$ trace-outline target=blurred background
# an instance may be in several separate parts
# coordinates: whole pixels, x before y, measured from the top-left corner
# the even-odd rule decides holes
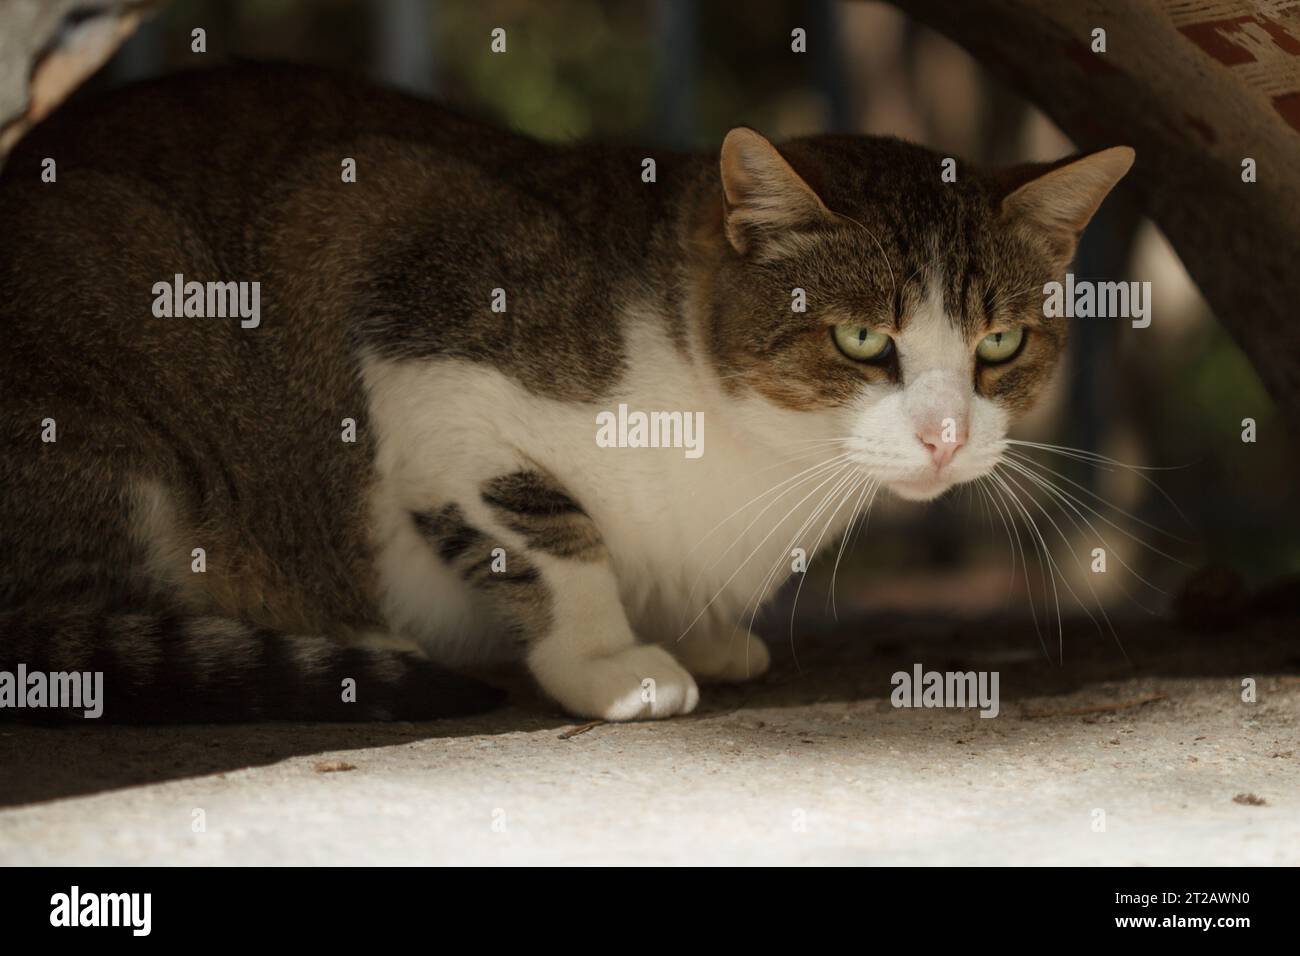
[[[614,138],[661,146],[715,149],[728,128],[749,124],[774,139],[825,131],[897,135],[983,165],[1057,159],[1075,149],[1055,126],[1014,91],[996,83],[962,49],[883,3],[786,0],[715,3],[686,0],[472,0],[247,0],[174,0],[134,36],[79,95],[172,71],[212,66],[236,57],[301,62],[344,69],[437,99],[543,139]],[[1300,527],[1295,490],[1296,449],[1248,362],[1212,316],[1173,251],[1122,186],[1088,230],[1074,272],[1082,278],[1150,280],[1154,302],[1152,327],[1135,331],[1126,320],[1076,320],[1072,348],[1050,400],[1018,433],[1022,440],[1086,450],[1082,456],[1022,446],[1058,487],[1056,493],[1018,474],[1025,513],[976,489],[960,489],[930,508],[879,503],[837,570],[838,607],[983,615],[1055,600],[1042,569],[1055,573],[1063,614],[1104,607],[1114,616],[1165,612],[1192,569],[1213,565],[1212,597],[1300,571]],[[829,584],[835,549],[814,566],[800,601],[820,612]],[[1270,440],[1244,444],[1241,423],[1248,416]],[[507,54],[489,52],[490,34],[497,27],[507,30]],[[190,30],[206,29],[207,54],[190,52]],[[791,52],[791,30],[806,30],[807,53]],[[1095,547],[1107,549],[1106,573],[1092,570]]]

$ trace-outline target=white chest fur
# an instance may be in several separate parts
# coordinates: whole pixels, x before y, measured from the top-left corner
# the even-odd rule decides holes
[[[743,423],[756,419],[743,402],[724,395],[713,380],[645,322],[627,334],[628,374],[609,398],[597,403],[568,402],[534,396],[490,366],[451,359],[395,363],[372,361],[365,368],[372,426],[377,430],[377,481],[371,505],[383,610],[392,628],[421,642],[433,657],[454,665],[496,659],[509,652],[494,630],[489,609],[439,559],[411,525],[409,512],[433,510],[450,502],[477,502],[483,481],[519,467],[540,466],[557,478],[595,521],[606,544],[629,620],[643,640],[673,641],[689,627],[729,627],[783,583],[791,573],[791,549],[828,545],[845,526],[861,487],[856,476],[833,465],[802,474],[835,456],[816,429],[818,416],[764,409],[765,434],[756,437]],[[621,403],[630,411],[700,413],[704,453],[694,458],[682,447],[603,447],[597,439],[601,413],[617,412]]]

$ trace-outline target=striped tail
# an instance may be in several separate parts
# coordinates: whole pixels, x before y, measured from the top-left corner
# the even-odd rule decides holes
[[[30,610],[0,612],[0,720],[19,718],[43,722],[79,719],[98,706],[101,721],[113,723],[218,723],[275,720],[323,721],[422,720],[481,712],[502,702],[502,691],[440,667],[414,653],[353,646],[320,636],[292,636],[256,628],[228,618],[137,613],[100,613],[84,610],[41,612]],[[18,707],[13,694],[22,694],[24,704],[36,700],[34,685],[46,681],[44,707]],[[50,706],[67,702],[74,683],[86,694],[72,706]],[[17,687],[20,671],[26,675],[25,686]],[[80,681],[61,675],[84,674]]]

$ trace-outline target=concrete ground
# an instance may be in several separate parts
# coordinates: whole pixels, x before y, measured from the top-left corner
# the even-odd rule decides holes
[[[58,730],[0,723],[0,864],[685,864],[1300,864],[1300,643],[1292,617],[1255,621],[1226,632],[1196,635],[1163,624],[1119,627],[1123,648],[1082,625],[1067,628],[1064,665],[1047,661],[1031,628],[1006,622],[962,623],[912,616],[799,626],[797,667],[786,639],[774,641],[775,671],[757,685],[706,689],[698,713],[668,722],[581,727],[517,684],[510,707],[481,717],[426,724],[124,728],[81,725]],[[973,711],[893,709],[889,675],[919,662],[935,670],[995,669],[1001,674],[1001,714],[982,720]],[[1256,703],[1241,701],[1245,677],[1256,680]]]

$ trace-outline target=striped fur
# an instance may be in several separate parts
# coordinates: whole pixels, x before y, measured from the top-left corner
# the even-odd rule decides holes
[[[549,628],[551,598],[538,570],[524,553],[510,553],[505,546],[470,525],[458,505],[450,504],[436,512],[415,513],[411,516],[419,531],[442,560],[457,572],[466,585],[487,595],[504,618],[511,634],[517,642],[525,643],[544,635]]]
[[[531,548],[558,557],[584,561],[600,560],[605,554],[598,530],[590,517],[553,478],[536,469],[528,469],[496,477],[485,484],[481,497],[484,502],[491,506],[505,525],[523,536]]]
[[[500,692],[437,666],[418,654],[356,646],[319,636],[290,636],[222,617],[135,613],[82,609],[34,615],[31,611],[0,613],[0,670],[15,672],[20,662],[31,672],[97,671],[104,674],[103,723],[213,723],[258,720],[362,721],[377,720],[423,720],[486,709],[501,702]],[[0,720],[18,718],[34,721],[80,719],[82,711],[0,709]],[[354,682],[353,701],[345,700],[345,680]]]

